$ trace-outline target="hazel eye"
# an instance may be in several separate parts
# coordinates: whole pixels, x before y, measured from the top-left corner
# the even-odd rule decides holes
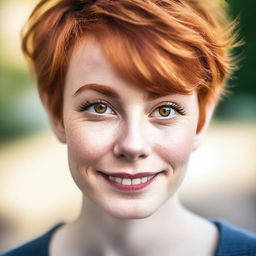
[[[98,104],[94,104],[93,107],[96,113],[97,113],[101,114],[106,112],[108,107],[107,106],[106,104],[100,103],[96,103]]]
[[[156,109],[153,113],[152,116],[154,117],[167,118],[171,118],[175,116],[176,116],[177,112],[177,111],[171,106],[164,105],[166,106],[161,106]]]
[[[99,102],[100,103],[89,103],[84,105],[80,107],[79,111],[81,112],[84,111],[89,112],[95,114],[114,114],[114,112],[107,104]]]
[[[161,116],[166,117],[170,115],[170,114],[173,109],[169,107],[165,106],[163,107],[158,108],[158,111]],[[175,112],[174,110],[173,112]]]

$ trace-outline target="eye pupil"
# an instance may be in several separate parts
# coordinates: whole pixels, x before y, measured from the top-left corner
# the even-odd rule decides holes
[[[100,103],[94,105],[94,110],[98,113],[105,113],[107,109],[107,108],[106,104]]]
[[[168,116],[169,116],[170,112],[170,108],[165,106],[166,107],[160,107],[159,109],[159,113],[160,115],[165,117]]]

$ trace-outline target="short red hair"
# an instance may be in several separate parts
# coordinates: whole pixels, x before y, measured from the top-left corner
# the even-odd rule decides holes
[[[72,50],[79,41],[90,34],[94,35],[100,43],[108,59],[123,78],[149,92],[161,95],[173,93],[189,94],[196,90],[199,98],[200,115],[198,130],[200,130],[205,121],[205,106],[213,99],[218,99],[225,87],[225,82],[234,68],[234,62],[230,54],[230,49],[234,46],[235,36],[232,24],[227,17],[223,0],[107,0],[62,0],[58,1],[48,0],[41,0],[32,13],[23,32],[22,47],[25,54],[31,60],[36,74],[39,92],[42,100],[47,106],[55,117],[62,119],[63,91],[67,71]]]

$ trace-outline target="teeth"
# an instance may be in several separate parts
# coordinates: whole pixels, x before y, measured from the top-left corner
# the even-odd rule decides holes
[[[111,176],[109,176],[109,178],[111,181],[115,181],[115,177]]]
[[[122,183],[122,178],[117,177],[113,177],[115,182],[120,183]]]
[[[131,185],[131,179],[127,178],[123,178],[122,183],[122,184],[127,185]]]
[[[143,177],[142,179],[141,177],[141,182],[144,183],[148,181],[148,178],[147,177]]]
[[[152,175],[152,176],[145,177],[132,179],[127,178],[123,178],[111,176],[108,176],[108,177],[110,180],[115,182],[118,183],[125,185],[135,185],[145,183],[153,178],[156,175]]]
[[[155,176],[153,175],[148,177],[147,176],[147,181],[153,178]]]
[[[139,178],[135,178],[137,179],[133,179],[131,180],[133,185],[140,184],[141,184],[141,179]]]

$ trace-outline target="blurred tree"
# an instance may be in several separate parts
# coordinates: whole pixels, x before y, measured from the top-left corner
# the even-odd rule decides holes
[[[247,1],[239,0],[230,0],[231,4],[232,11],[234,16],[240,15],[240,23],[241,21],[240,30],[241,38],[245,40],[245,44],[243,48],[237,50],[237,53],[241,54],[242,58],[240,68],[235,75],[237,78],[235,81],[236,87],[233,89],[237,92],[241,92],[250,93],[256,95],[256,62],[255,64],[256,56],[256,18],[255,14],[256,6],[256,1],[252,0],[245,0]]]
[[[231,13],[233,17],[240,16],[240,24],[239,29],[240,33],[240,37],[245,43],[243,46],[235,50],[235,54],[242,57],[239,63],[239,70],[237,70],[229,83],[231,88],[231,92],[220,105],[217,110],[216,116],[220,118],[235,120],[233,119],[242,120],[256,120],[256,116],[255,112],[256,108],[256,62],[255,64],[256,56],[256,17],[255,13],[256,7],[256,1],[252,0],[228,0],[231,8]]]
[[[35,2],[29,0],[23,1],[11,0],[5,1],[1,0],[0,3],[0,144],[5,141],[19,137],[37,130],[42,127],[44,118],[37,99],[35,90],[35,86],[29,73],[20,49],[20,40],[19,33],[22,26],[27,18]]]

